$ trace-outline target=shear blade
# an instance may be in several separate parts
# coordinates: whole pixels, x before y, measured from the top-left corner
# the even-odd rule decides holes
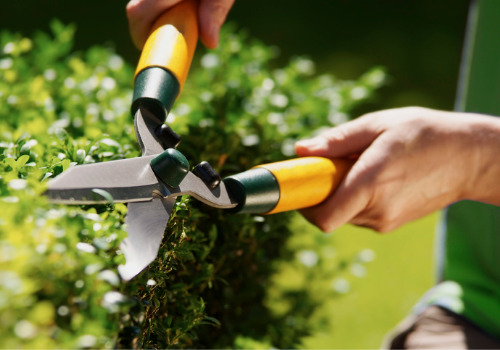
[[[126,264],[118,266],[118,272],[123,279],[128,281],[138,274],[152,262],[156,257],[173,207],[175,203],[175,198],[168,198],[154,197],[151,202],[129,203],[126,219],[126,229],[128,233],[128,237],[123,240],[120,247],[126,258]]]
[[[111,196],[114,202],[132,202],[151,201],[155,192],[165,196],[169,194],[164,185],[160,183],[151,168],[149,163],[154,156],[136,158],[75,166],[48,182],[48,189],[45,193],[52,202],[63,204],[96,204],[109,202],[107,196],[100,195],[100,191],[105,191]]]

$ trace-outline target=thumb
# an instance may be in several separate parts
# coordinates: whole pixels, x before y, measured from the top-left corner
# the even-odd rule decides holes
[[[295,145],[295,151],[298,156],[318,156],[330,158],[337,157],[345,157],[350,155],[362,153],[375,139],[383,131],[374,120],[375,119],[367,115],[330,129],[313,138],[298,141]]]
[[[302,209],[301,212],[308,220],[320,228],[323,232],[330,232],[344,224],[350,222],[359,226],[368,226],[376,229],[373,219],[365,211],[373,201],[376,185],[376,179],[383,165],[379,160],[388,158],[391,150],[383,143],[375,141],[359,158],[350,169],[334,192],[325,201],[314,207]]]
[[[203,0],[200,2],[199,13],[200,36],[203,43],[209,48],[215,48],[218,46],[220,29],[225,20],[228,13],[234,2],[234,0]]]

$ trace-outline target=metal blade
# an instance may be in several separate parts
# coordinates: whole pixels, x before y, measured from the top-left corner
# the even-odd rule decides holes
[[[238,204],[238,203],[227,189],[224,182],[221,182],[215,189],[211,189],[199,178],[191,172],[189,172],[177,188],[170,188],[171,196],[189,195],[192,196],[203,203],[216,208],[227,209],[235,208]]]
[[[160,190],[155,189],[151,192],[153,199],[149,202],[139,202],[135,203],[129,199],[126,221],[128,236],[120,245],[126,259],[126,264],[118,266],[118,272],[124,280],[130,280],[150,264],[156,257],[173,207],[175,203],[175,197],[185,194],[189,194],[207,204],[220,208],[233,208],[238,204],[232,200],[223,182],[217,189],[209,189],[204,182],[193,174],[189,172],[178,188],[167,188],[162,185]],[[143,157],[137,158],[142,161],[140,174],[141,180],[134,179],[136,183],[160,185],[150,166],[151,160],[164,150],[155,132],[161,123],[154,115],[145,108],[139,108],[134,117],[134,123],[137,139],[141,148]]]
[[[193,196],[199,200],[214,207],[223,208],[233,208],[237,206],[237,202],[232,199],[223,182],[215,189],[209,189],[203,182],[203,181],[190,172],[189,172],[178,188],[174,189],[170,188],[171,193],[168,198],[154,197],[151,202],[147,202],[129,203],[126,219],[126,229],[128,233],[128,237],[122,242],[120,248],[124,253],[126,260],[126,264],[118,266],[118,271],[121,277],[125,280],[130,280],[138,274],[152,262],[156,258],[176,197],[181,195],[188,194]]]
[[[130,203],[128,206],[128,212],[126,218],[126,229],[128,233],[128,237],[122,241],[120,247],[124,254],[126,259],[126,264],[118,266],[118,272],[123,279],[128,281],[138,274],[152,262],[156,258],[170,214],[175,203],[175,198],[171,198],[167,199],[159,197],[155,197],[151,202]]]
[[[118,266],[118,271],[121,277],[125,280],[129,280],[133,278],[151,263],[156,257],[173,207],[175,203],[175,197],[169,198],[163,198],[155,196],[151,202],[128,203],[126,222],[126,229],[128,233],[128,237],[122,241],[120,248],[124,253],[126,260],[126,264]],[[134,117],[134,125],[137,139],[142,151],[142,157],[138,159],[147,159],[148,167],[153,156],[163,152],[163,148],[155,133],[156,128],[162,123],[154,115],[145,108],[139,108]]]
[[[142,156],[155,155],[162,153],[164,149],[163,148],[160,141],[155,132],[158,127],[162,125],[162,122],[152,113],[146,108],[140,107],[137,111],[134,117],[134,125],[137,139],[139,144],[142,151]]]
[[[157,193],[164,197],[170,194],[165,186],[158,180],[150,166],[150,162],[155,156],[143,157],[91,164],[81,165],[71,168],[48,183],[48,189],[45,193],[53,203],[72,204],[92,204],[109,202],[109,199],[102,195],[102,191],[108,192],[115,202],[126,202],[149,201],[153,198],[153,193]]]

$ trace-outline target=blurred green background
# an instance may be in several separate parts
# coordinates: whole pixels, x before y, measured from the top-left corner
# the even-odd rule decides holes
[[[385,88],[373,108],[384,108],[408,105],[424,105],[430,107],[448,109],[452,107],[469,0],[442,1],[426,0],[315,0],[311,1],[285,0],[266,1],[262,0],[237,0],[227,19],[250,31],[251,35],[269,44],[276,45],[281,51],[281,60],[286,61],[292,55],[307,55],[317,62],[319,70],[331,72],[341,78],[355,78],[372,66],[385,66],[392,78],[390,85]],[[58,18],[64,22],[77,24],[76,47],[82,49],[97,44],[110,44],[116,47],[118,53],[134,64],[137,60],[139,53],[131,43],[124,9],[127,1],[121,0],[111,0],[103,1],[26,0],[22,1],[3,1],[0,7],[0,21],[2,28],[16,30],[28,35],[38,28],[47,31],[50,18]]]
[[[319,72],[328,72],[344,79],[355,78],[373,66],[384,66],[390,77],[388,84],[378,92],[376,99],[359,109],[358,114],[374,109],[414,105],[450,110],[453,106],[469,1],[465,0],[446,1],[424,0],[341,0],[287,1],[237,0],[228,18],[255,37],[279,48],[281,53],[277,65],[296,55],[309,56],[315,61]],[[437,214],[406,225],[389,235],[377,235],[368,230],[347,226],[326,237],[340,257],[349,256],[362,249],[368,248],[374,250],[376,258],[368,267],[366,277],[353,280],[346,296],[334,300],[319,311],[332,317],[334,328],[329,332],[311,335],[304,345],[310,348],[378,348],[384,334],[404,316],[421,295],[433,282],[433,235]],[[124,9],[126,1],[120,0],[74,2],[61,0],[26,0],[22,1],[3,1],[0,7],[0,27],[30,35],[36,30],[47,30],[50,19],[57,18],[64,22],[77,24],[76,49],[84,49],[97,44],[106,44],[115,47],[118,53],[135,65],[140,52],[131,44]],[[289,244],[296,244],[323,235],[297,215],[297,238]],[[281,280],[292,274],[284,269]]]

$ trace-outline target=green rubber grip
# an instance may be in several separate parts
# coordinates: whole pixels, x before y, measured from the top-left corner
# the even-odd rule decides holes
[[[140,106],[144,106],[149,110],[164,123],[168,114],[180,92],[180,85],[177,79],[171,72],[159,67],[148,67],[140,72],[137,76],[135,80],[133,98],[131,109],[132,115],[135,115]]]
[[[172,148],[169,148],[151,160],[151,166],[156,176],[167,185],[173,188],[178,187],[189,171],[189,163],[185,156],[180,152]]]
[[[232,211],[235,213],[266,213],[272,210],[278,203],[280,196],[280,191],[278,181],[269,170],[262,168],[256,168],[225,178],[223,181],[231,194],[238,203],[238,206]]]

